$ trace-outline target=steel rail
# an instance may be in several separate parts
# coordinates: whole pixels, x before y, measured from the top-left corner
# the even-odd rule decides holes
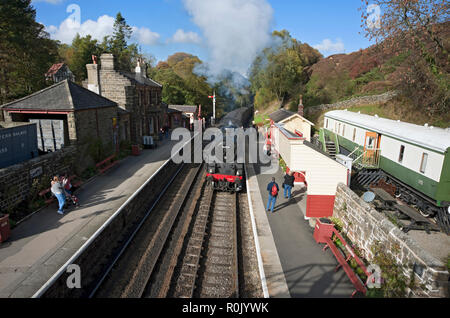
[[[60,268],[31,298],[38,298],[42,297],[55,282],[66,272],[68,267],[86,251],[91,245],[103,232],[122,212],[125,208],[132,200],[136,198],[139,193],[156,177],[162,169],[166,167],[172,160],[173,156],[172,156],[138,189],[127,201],[96,231],[67,262],[63,265]],[[196,138],[193,136],[189,141],[185,143],[181,149],[192,142]]]

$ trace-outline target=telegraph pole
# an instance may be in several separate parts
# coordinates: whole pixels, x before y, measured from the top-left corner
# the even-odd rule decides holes
[[[214,89],[213,104],[213,116],[215,122],[216,116],[216,94]]]
[[[214,89],[214,94],[213,96],[209,96],[210,99],[213,99],[213,115],[212,122],[213,126],[215,124],[216,114],[216,94]]]

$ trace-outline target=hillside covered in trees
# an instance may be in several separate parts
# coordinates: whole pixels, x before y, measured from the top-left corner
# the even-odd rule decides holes
[[[403,119],[406,113],[408,120],[418,123],[430,122],[443,127],[450,127],[449,105],[450,97],[450,59],[448,54],[450,47],[450,25],[448,13],[448,4],[441,0],[399,1],[394,0],[384,1],[374,1],[381,7],[383,14],[379,28],[367,28],[369,16],[364,14],[367,4],[363,1],[362,13],[363,28],[367,37],[377,41],[377,44],[350,54],[338,54],[324,58],[312,48],[291,37],[288,31],[274,32],[272,37],[281,39],[281,45],[268,48],[256,59],[250,74],[250,79],[255,97],[255,106],[263,113],[267,113],[280,106],[296,111],[299,100],[299,96],[303,94],[303,102],[306,107],[324,104],[330,104],[360,96],[373,95],[395,90],[399,93],[398,97],[380,109],[378,105],[361,105],[358,110],[370,109],[369,113],[381,113],[393,119]]]
[[[399,97],[387,105],[383,112],[387,117],[400,117],[407,113],[419,123],[428,120],[439,126],[450,126],[449,103],[450,96],[449,57],[450,24],[448,16],[448,4],[441,0],[400,1],[396,0],[374,0],[383,9],[380,28],[367,28],[369,16],[362,14],[363,28],[368,38],[376,40],[378,44],[349,54],[339,54],[324,58],[321,53],[307,44],[293,38],[287,30],[273,31],[271,44],[258,55],[251,66],[247,77],[224,70],[220,76],[213,79],[207,78],[201,69],[208,66],[196,56],[182,52],[176,53],[156,65],[155,59],[149,54],[143,54],[136,43],[130,43],[132,29],[121,14],[117,13],[113,34],[99,41],[89,36],[76,36],[69,46],[50,39],[43,26],[36,22],[36,13],[30,0],[0,2],[0,104],[28,95],[51,84],[45,81],[44,74],[53,63],[66,62],[80,84],[86,77],[86,64],[92,63],[92,54],[113,53],[117,59],[116,64],[119,69],[127,71],[133,70],[138,58],[146,60],[149,66],[147,70],[149,76],[164,85],[163,101],[168,104],[201,104],[205,115],[212,113],[212,102],[208,97],[216,90],[218,103],[218,115],[237,107],[253,105],[264,114],[282,106],[295,111],[301,94],[306,107],[337,102],[359,96],[378,94],[393,90],[399,91]],[[361,12],[366,12],[364,0]]]

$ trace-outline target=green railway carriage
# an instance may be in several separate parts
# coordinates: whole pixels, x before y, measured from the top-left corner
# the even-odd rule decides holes
[[[321,132],[321,137],[324,141],[331,140],[338,147],[337,151],[354,158],[356,166],[362,169],[380,169],[414,192],[425,201],[433,203],[435,207],[430,207],[423,204],[418,204],[421,211],[428,215],[436,213],[436,208],[444,208],[450,212],[450,129],[435,128],[428,125],[422,126],[346,111],[332,111],[325,114],[324,128]]]

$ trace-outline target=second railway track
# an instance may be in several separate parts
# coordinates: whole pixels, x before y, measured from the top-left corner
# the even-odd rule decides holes
[[[239,194],[215,192],[205,181],[205,170],[202,165],[185,165],[174,180],[169,186],[159,202],[154,205],[151,212],[140,228],[124,247],[122,252],[112,263],[108,271],[98,283],[91,297],[112,298],[235,298],[242,296],[243,277],[249,275],[244,275],[244,257],[239,247],[241,238],[239,221],[242,200]],[[255,269],[246,267],[246,271]]]

